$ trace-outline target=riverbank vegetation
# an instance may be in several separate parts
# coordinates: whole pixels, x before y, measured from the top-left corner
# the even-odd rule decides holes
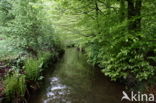
[[[60,2],[61,6],[64,11],[65,15],[75,17],[75,21],[72,21],[72,25],[77,25],[73,30],[80,35],[79,40],[77,40],[76,45],[80,48],[85,49],[86,53],[89,62],[101,68],[103,73],[107,76],[109,76],[112,80],[117,81],[123,81],[130,86],[139,86],[139,85],[143,86],[148,85],[155,84],[156,66],[156,43],[155,26],[156,28],[155,20],[156,22],[155,15],[155,6],[156,2],[148,0],[117,0],[119,1],[113,0],[85,0],[81,1],[77,0],[65,0]]]
[[[57,38],[55,32],[50,22],[46,19],[44,18],[48,17],[43,12],[47,10],[44,7],[44,5],[39,5],[43,2],[42,1],[36,0],[13,0],[15,1],[7,0],[3,0],[1,1],[0,2],[0,84],[0,98],[2,97],[7,102],[13,102],[18,103],[22,101],[26,101],[24,96],[29,94],[29,92],[28,88],[33,88],[34,90],[33,85],[37,83],[37,81],[42,80],[44,77],[42,71],[50,64],[54,63],[59,56],[59,55],[63,53],[63,50],[60,42],[58,36]]]
[[[43,71],[42,65],[51,57],[56,58],[62,50],[62,45],[59,40],[61,40],[63,44],[69,47],[76,46],[79,50],[84,51],[89,63],[100,68],[103,74],[111,78],[111,80],[121,82],[131,87],[147,88],[155,85],[156,81],[155,75],[156,75],[156,26],[156,1],[150,0],[56,0],[52,1],[48,0],[1,0],[0,3],[0,70],[0,96],[3,94],[19,97],[24,95],[26,91],[26,81],[36,81],[43,78],[40,73]],[[10,81],[16,81],[14,82],[8,82]]]

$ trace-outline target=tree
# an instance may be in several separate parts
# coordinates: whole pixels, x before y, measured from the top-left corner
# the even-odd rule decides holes
[[[128,17],[129,23],[128,27],[129,31],[135,31],[133,32],[140,31],[141,27],[141,14],[142,0],[127,0],[128,4]]]

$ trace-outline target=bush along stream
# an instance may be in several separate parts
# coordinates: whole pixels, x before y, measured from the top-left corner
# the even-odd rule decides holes
[[[52,64],[57,62],[57,61],[61,56],[64,52],[64,51],[62,48],[61,50],[54,52],[47,51],[43,51],[40,53],[39,53],[37,57],[28,56],[26,57],[22,57],[15,60],[14,61],[15,64],[11,65],[10,64],[10,68],[6,74],[4,78],[3,85],[5,86],[2,86],[3,92],[1,92],[1,100],[3,97],[3,101],[2,99],[1,102],[6,103],[15,103],[26,102],[28,98],[25,98],[31,95],[31,91],[34,90],[38,89],[40,86],[38,82],[42,80],[44,77],[43,73],[47,68],[48,66],[52,65]]]
[[[44,78],[43,73],[43,72],[49,64],[56,62],[59,57],[63,54],[62,46],[59,39],[56,34],[53,28],[52,23],[48,21],[46,15],[44,14],[45,12],[44,5],[37,5],[42,3],[42,1],[34,0],[19,0],[11,1],[9,0],[3,1],[4,0],[0,1],[0,103],[2,102],[9,103],[17,103],[24,102],[28,101],[24,98],[29,95],[30,95],[30,90],[33,90],[39,88],[38,81],[42,80]]]

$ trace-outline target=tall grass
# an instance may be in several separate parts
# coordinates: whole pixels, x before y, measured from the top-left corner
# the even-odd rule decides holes
[[[29,80],[37,81],[40,76],[40,74],[42,70],[43,65],[46,61],[47,63],[47,61],[50,57],[51,56],[50,52],[45,52],[43,53],[39,53],[38,58],[28,58],[25,62],[25,66],[26,78]]]
[[[20,74],[16,71],[14,72],[13,73],[13,74],[6,77],[6,79],[4,81],[5,89],[4,90],[5,94],[9,97],[20,96],[24,96],[25,95],[26,87],[25,79],[25,75],[21,74]]]
[[[32,80],[36,81],[40,75],[41,70],[40,66],[42,62],[39,60],[35,58],[30,58],[26,60],[25,63],[25,67],[26,77],[28,80]]]
[[[26,80],[30,80],[35,81],[39,80],[39,79],[41,75],[42,68],[44,63],[46,63],[52,55],[50,52],[41,52],[43,53],[39,53],[38,58],[33,58],[31,57],[25,60],[24,68],[25,72],[25,74],[20,74],[18,70],[13,71],[8,74],[5,79],[4,82],[5,87],[4,92],[6,95],[10,100],[15,97],[23,97],[25,95],[26,87]]]

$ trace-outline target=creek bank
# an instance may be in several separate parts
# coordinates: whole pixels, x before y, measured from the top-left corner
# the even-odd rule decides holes
[[[113,81],[119,84],[119,85],[123,85],[127,91],[132,90],[141,90],[139,89],[144,87],[142,86],[141,86],[143,82],[139,82],[134,76],[130,75],[126,78],[122,78],[118,79],[115,81]],[[86,48],[80,46],[76,46],[76,49],[80,52],[86,55],[87,59],[88,60],[89,60]],[[101,69],[99,71],[103,72],[101,71],[106,67],[99,65],[101,64],[97,62],[93,63],[92,61],[89,61],[89,65],[90,64],[96,68]],[[146,92],[148,92],[150,89],[150,92],[152,88],[156,88],[156,85],[155,87],[151,86],[153,87],[148,87],[150,88],[143,90]],[[156,91],[156,89],[152,91],[152,92]],[[111,80],[111,79],[109,76],[108,78]],[[103,75],[105,75],[104,72]],[[146,82],[148,81],[143,81]]]
[[[3,81],[5,77],[11,69],[11,66],[9,65],[11,62],[11,60],[2,60],[4,61],[0,61],[0,103],[3,101],[4,97],[4,95],[5,95],[3,91],[4,91],[4,87],[5,87],[3,83]]]
[[[41,58],[42,62],[40,64],[38,67],[43,69],[39,69],[38,73],[39,71],[38,79],[34,80],[32,80],[28,78],[26,78],[27,76],[27,74],[23,68],[24,64],[24,63],[25,62],[19,63],[23,65],[20,65],[19,74],[20,75],[24,76],[25,80],[24,85],[26,86],[25,88],[24,95],[18,94],[18,91],[15,91],[14,96],[9,97],[5,92],[6,87],[4,87],[4,83],[5,79],[7,76],[8,75],[13,74],[14,72],[13,73],[10,65],[9,70],[4,69],[0,69],[7,72],[5,72],[3,73],[3,77],[0,77],[4,79],[1,79],[1,82],[2,88],[0,88],[0,90],[3,90],[0,93],[1,93],[0,98],[0,103],[17,103],[24,102],[24,103],[30,98],[27,98],[31,95],[32,91],[34,91],[38,89],[40,87],[39,82],[45,78],[42,76],[46,75],[43,73],[47,71],[48,67],[52,65],[58,61],[64,53],[64,50],[62,49],[58,49],[56,53],[52,54],[45,58]],[[13,61],[16,62],[15,64],[18,62],[15,60],[19,60],[17,59],[16,59]],[[3,63],[5,64],[9,64],[9,62],[7,63]],[[20,79],[17,78],[19,82]],[[42,60],[42,59],[45,59],[45,60]],[[53,53],[52,51],[51,53]],[[11,65],[11,62],[10,63]]]

